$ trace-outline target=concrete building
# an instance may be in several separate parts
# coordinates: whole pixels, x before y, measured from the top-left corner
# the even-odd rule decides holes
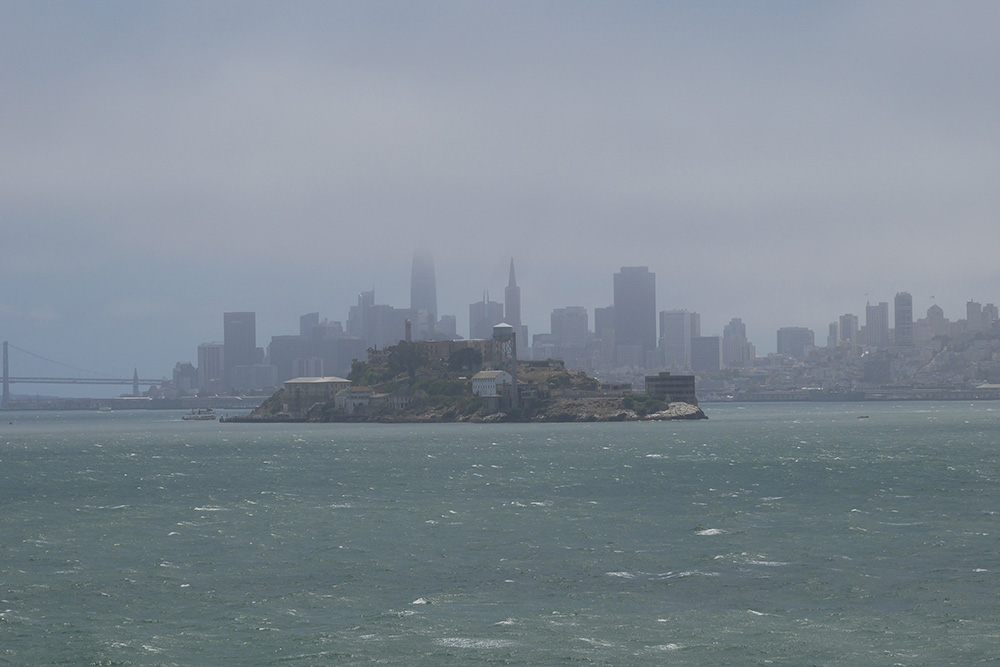
[[[550,315],[551,333],[555,339],[557,344],[561,346],[585,346],[590,338],[588,310],[581,306],[569,306],[567,307],[554,309]]]
[[[619,366],[647,366],[647,355],[656,351],[656,309],[655,274],[649,271],[648,266],[622,267],[620,271],[614,275],[614,307],[616,363]]]
[[[430,252],[415,252],[413,257],[411,273],[410,309],[416,317],[413,321],[414,325],[412,334],[414,340],[426,340],[434,338],[438,315],[437,308],[436,281],[433,258]]]
[[[747,339],[745,323],[739,318],[732,318],[723,330],[722,345],[722,359],[723,367],[730,368],[742,368],[751,366],[756,355],[754,345]]]
[[[697,372],[710,372],[722,370],[722,339],[718,336],[699,336],[691,339],[691,370]]]
[[[211,394],[218,394],[223,392],[224,372],[224,342],[208,342],[198,345],[198,359],[197,365],[198,375],[198,388],[202,393]]]
[[[807,328],[801,327],[782,327],[777,332],[777,354],[784,355],[800,359],[805,357],[811,349],[815,347],[815,336],[813,331]]]
[[[283,382],[282,407],[283,412],[296,416],[304,414],[315,404],[333,401],[336,394],[352,385],[349,380],[334,376],[325,377],[299,377]]]
[[[223,317],[224,339],[223,343],[224,349],[223,355],[225,384],[224,390],[229,391],[235,388],[233,375],[235,367],[257,365],[260,361],[257,354],[255,312],[226,312]]]
[[[470,339],[487,339],[492,337],[493,327],[504,321],[504,308],[503,304],[489,300],[489,295],[486,291],[482,301],[469,305]]]
[[[881,302],[876,305],[866,304],[866,320],[865,324],[866,332],[866,339],[862,344],[877,348],[886,348],[890,346],[888,302]]]
[[[895,342],[896,346],[911,346],[914,344],[913,333],[913,309],[912,296],[907,292],[899,292],[895,295],[894,302],[894,320]]]
[[[507,371],[501,370],[485,370],[477,373],[472,377],[472,391],[474,395],[482,397],[490,397],[499,396],[503,385],[511,386],[513,382],[513,377]]]
[[[700,317],[699,313],[682,310],[671,310],[659,312],[661,362],[663,366],[677,370],[686,370],[691,368],[691,343],[692,339],[701,335],[700,328]]]
[[[849,342],[851,343],[858,344],[859,319],[856,315],[850,314],[845,314],[840,316],[839,321],[839,341],[845,343]]]
[[[656,398],[669,402],[683,402],[698,405],[695,388],[695,375],[673,375],[669,372],[661,372],[652,376],[645,376],[645,393]]]

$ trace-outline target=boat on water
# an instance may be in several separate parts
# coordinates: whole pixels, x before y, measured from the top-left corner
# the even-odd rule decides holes
[[[216,414],[212,408],[206,408],[204,409],[194,409],[189,413],[182,416],[183,420],[216,420]]]

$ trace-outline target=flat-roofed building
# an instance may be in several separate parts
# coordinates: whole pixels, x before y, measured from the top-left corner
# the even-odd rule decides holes
[[[645,394],[668,402],[682,402],[697,405],[697,400],[695,388],[695,375],[674,375],[665,371],[653,376],[645,376]]]

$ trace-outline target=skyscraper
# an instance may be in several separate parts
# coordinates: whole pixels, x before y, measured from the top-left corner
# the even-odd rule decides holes
[[[845,314],[840,316],[839,321],[839,341],[846,342],[857,343],[859,325],[857,316],[852,314]]]
[[[583,306],[570,306],[569,307],[554,309],[550,315],[551,333],[559,345],[568,347],[577,346],[582,347],[589,341],[589,331],[588,310]]]
[[[513,259],[511,257],[509,271],[509,281],[504,293],[504,321],[512,326],[516,334],[516,341],[518,349],[523,352],[527,342],[527,332],[522,330],[520,290],[516,283],[515,272]]]
[[[653,352],[656,348],[656,317],[655,274],[649,271],[648,267],[622,267],[619,273],[614,274],[614,295],[616,362],[619,366],[634,365],[645,366],[647,353]]]
[[[415,339],[420,340],[432,338],[437,320],[436,280],[432,255],[428,252],[415,252],[413,258],[411,277],[410,309],[418,314],[420,310],[427,312],[425,317],[417,317],[416,328],[413,333]]]
[[[906,292],[900,292],[895,295],[894,304],[894,314],[895,344],[901,346],[913,346],[913,325],[912,296]]]
[[[866,304],[866,322],[865,326],[867,335],[867,345],[871,347],[880,348],[885,348],[889,346],[889,333],[888,302],[881,302],[876,306],[872,306],[870,303]]]
[[[239,366],[250,366],[258,363],[257,354],[255,312],[229,312],[224,314],[224,326],[223,359],[226,382],[225,390],[233,390],[234,369]]]
[[[748,367],[755,356],[755,348],[748,340],[746,334],[746,326],[740,318],[732,318],[729,324],[724,327],[722,341],[722,350],[723,366],[728,367]]]
[[[490,301],[488,293],[484,293],[483,301],[470,304],[469,309],[470,339],[491,339],[493,335],[493,327],[503,321],[504,309],[503,304],[496,302]]]
[[[695,312],[689,312],[685,310],[672,310],[659,312],[661,362],[666,368],[682,370],[687,370],[691,368],[691,342],[693,338],[700,336],[700,315]]]
[[[784,327],[777,330],[777,353],[797,358],[804,358],[809,350],[815,346],[815,337],[814,332],[810,329],[802,327]]]

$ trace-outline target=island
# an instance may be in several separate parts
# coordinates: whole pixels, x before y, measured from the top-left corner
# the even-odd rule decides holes
[[[567,370],[562,360],[520,361],[504,357],[494,340],[404,342],[382,349],[369,349],[366,361],[353,361],[348,378],[330,376],[300,377],[288,381],[252,413],[228,420],[246,422],[431,423],[467,422],[490,423],[653,421],[707,418],[694,397],[694,376],[673,376],[667,373],[647,377],[647,394],[633,393],[630,383],[603,383],[583,372]]]

